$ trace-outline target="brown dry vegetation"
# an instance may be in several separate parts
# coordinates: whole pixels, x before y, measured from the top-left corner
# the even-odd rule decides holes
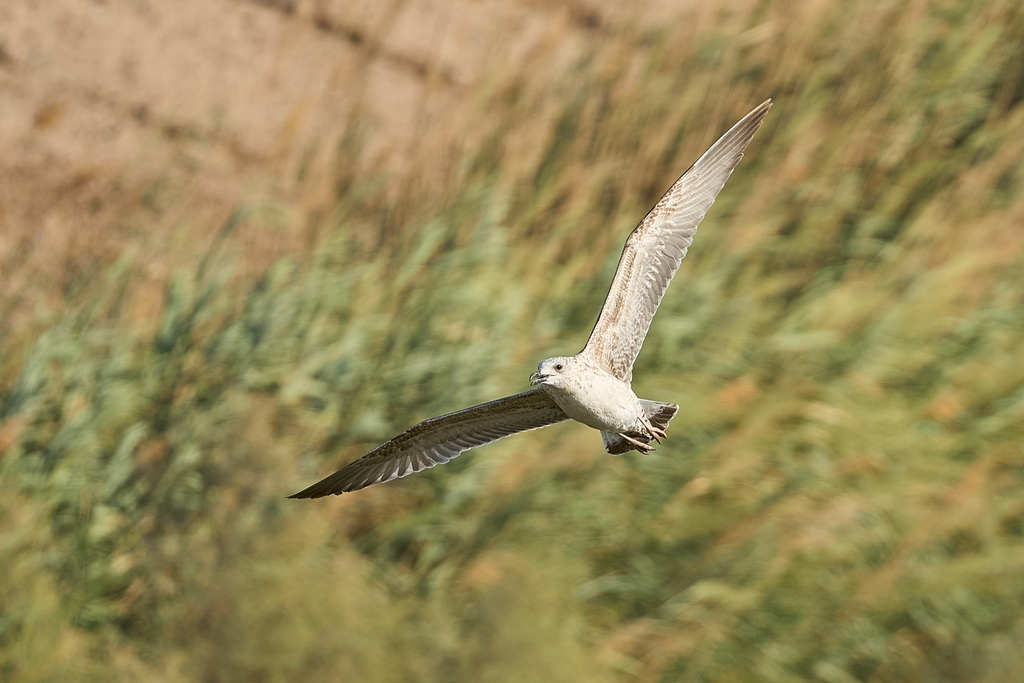
[[[539,680],[1004,681],[1023,668],[1024,620],[1024,203],[1024,13],[1016,2],[808,2],[630,3],[234,1],[16,2],[0,4],[0,563],[0,678],[7,680]],[[777,106],[707,220],[652,329],[636,370],[639,394],[681,403],[668,444],[650,457],[607,458],[593,432],[570,424],[513,438],[411,479],[312,504],[281,498],[419,419],[519,389],[538,359],[581,346],[605,293],[624,235],[673,178],[729,124],[769,94]]]

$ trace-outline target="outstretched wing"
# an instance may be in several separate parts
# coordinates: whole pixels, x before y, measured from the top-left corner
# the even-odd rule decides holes
[[[773,102],[769,99],[747,114],[705,152],[669,189],[627,239],[614,277],[597,322],[582,353],[623,381],[631,381],[632,366],[640,350],[652,320],[667,288],[692,242],[698,226],[742,157],[744,151]]]
[[[295,494],[290,498],[313,498],[358,490],[374,484],[390,481],[447,462],[465,451],[519,432],[546,426],[567,419],[565,413],[541,389],[536,389],[423,421],[317,483]]]

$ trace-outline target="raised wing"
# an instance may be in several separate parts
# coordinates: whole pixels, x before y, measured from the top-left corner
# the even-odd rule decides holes
[[[565,414],[541,389],[536,389],[423,421],[322,480],[295,494],[290,498],[312,498],[353,491],[409,475],[447,462],[465,451],[520,432],[545,426],[568,419]]]
[[[630,382],[633,364],[641,348],[652,320],[667,288],[692,242],[698,226],[742,157],[747,146],[772,104],[770,98],[747,114],[706,151],[668,190],[627,239],[614,277],[600,314],[586,346],[581,352],[623,381]]]

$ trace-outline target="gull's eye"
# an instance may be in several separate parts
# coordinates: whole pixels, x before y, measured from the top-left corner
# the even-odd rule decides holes
[[[559,363],[554,366],[556,371],[560,371],[563,369],[563,365]]]

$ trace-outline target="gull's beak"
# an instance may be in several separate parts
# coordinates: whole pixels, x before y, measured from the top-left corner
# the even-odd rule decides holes
[[[538,371],[531,374],[530,378],[530,382],[531,386],[535,386],[544,382],[548,375],[542,374]]]

